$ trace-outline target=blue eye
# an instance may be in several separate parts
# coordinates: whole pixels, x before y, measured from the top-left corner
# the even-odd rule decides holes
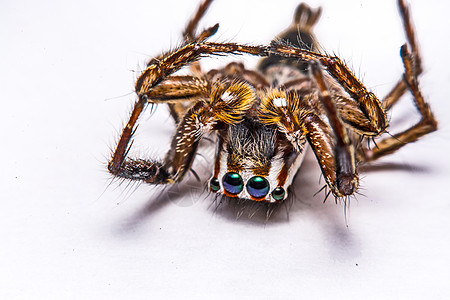
[[[285,195],[285,190],[281,187],[276,187],[272,192],[271,194],[273,199],[275,199],[277,201],[283,200],[283,199]]]
[[[227,172],[222,179],[223,183],[224,190],[231,194],[238,194],[242,191],[244,186],[242,177],[237,173],[231,172]]]
[[[252,196],[256,198],[261,198],[267,195],[269,191],[269,183],[264,177],[258,176],[254,176],[248,180],[247,185],[246,185],[248,193]]]

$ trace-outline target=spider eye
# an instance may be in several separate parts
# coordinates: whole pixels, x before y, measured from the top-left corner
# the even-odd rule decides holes
[[[212,177],[214,178],[211,178],[209,183],[210,189],[211,191],[216,192],[220,189],[220,185],[219,181],[216,177]]]
[[[258,176],[254,176],[248,180],[246,187],[249,194],[254,197],[257,198],[261,198],[267,195],[269,191],[269,183],[264,177]]]
[[[237,173],[231,172],[229,172],[224,175],[223,180],[223,184],[224,188],[228,193],[233,194],[238,194],[242,191],[244,186],[242,177]]]
[[[276,187],[272,192],[271,194],[273,198],[274,199],[278,201],[283,200],[283,199],[285,195],[285,190],[281,187]]]

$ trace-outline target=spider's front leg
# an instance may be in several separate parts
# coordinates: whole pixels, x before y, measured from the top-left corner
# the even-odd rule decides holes
[[[334,155],[336,179],[335,183],[338,194],[334,190],[333,192],[335,196],[343,196],[353,194],[357,189],[359,181],[356,171],[355,156],[355,150],[345,128],[338,111],[337,107],[333,101],[321,70],[320,64],[314,61],[311,65],[312,73],[319,87],[319,97],[324,107],[331,127],[333,131],[335,140],[334,145],[334,151],[331,153],[327,153],[327,155],[331,154]],[[325,173],[330,172],[327,169]]]
[[[317,62],[311,64],[311,70],[319,89],[319,95],[325,109],[329,123],[325,122],[319,112],[313,110],[309,107],[301,104],[306,100],[301,98],[311,96],[299,94],[294,91],[284,91],[276,90],[267,97],[262,99],[262,107],[259,113],[259,119],[263,124],[276,125],[298,152],[303,152],[304,142],[308,141],[319,163],[324,177],[334,196],[338,198],[352,195],[358,187],[359,180],[356,170],[354,148],[339,115],[339,112],[331,96],[320,68]]]
[[[242,83],[230,83],[230,85],[218,83],[211,87],[200,78],[192,77],[170,77],[171,74],[205,54],[237,53],[244,52],[254,54],[260,53],[260,48],[233,44],[218,44],[190,43],[166,55],[161,60],[151,63],[138,79],[136,85],[136,92],[138,97],[128,122],[123,131],[111,160],[108,165],[108,170],[115,176],[133,180],[141,180],[152,184],[168,183],[181,180],[191,165],[196,152],[199,141],[204,133],[214,129],[217,123],[232,124],[241,120],[242,115],[251,105],[255,97],[252,88]],[[171,145],[171,149],[166,156],[163,162],[127,158],[131,145],[131,139],[136,128],[138,119],[148,103],[169,102],[193,97],[199,100],[193,107],[189,109],[179,123]],[[165,91],[167,95],[160,95]]]
[[[129,125],[126,126],[112,159],[108,166],[109,171],[116,176],[132,180],[140,180],[154,184],[165,184],[180,181],[190,168],[196,153],[199,142],[204,134],[224,125],[233,124],[240,122],[244,114],[251,106],[255,98],[254,91],[248,84],[240,82],[216,83],[208,91],[208,98],[202,98],[191,108],[186,113],[177,126],[176,132],[172,140],[170,149],[162,162],[139,159],[127,158],[127,155],[131,146],[130,144],[125,152],[122,150],[121,141],[129,142],[133,132],[128,134]],[[140,110],[139,101],[129,121],[134,122],[135,111]],[[116,162],[119,158],[120,165]]]
[[[343,121],[352,127],[357,132],[361,135],[373,137],[382,134],[388,125],[388,121],[381,103],[374,93],[370,92],[345,64],[338,57],[334,57],[308,50],[272,43],[269,52],[292,59],[296,58],[308,62],[314,63],[319,62],[334,79],[351,97],[355,101],[354,105],[350,102],[346,101],[355,108],[348,111],[342,115]]]
[[[187,112],[178,125],[174,136],[172,140],[170,149],[166,156],[162,165],[162,169],[166,170],[169,174],[168,183],[178,181],[180,181],[191,166],[200,140],[204,134],[218,128],[232,124],[238,124],[246,112],[252,105],[255,98],[254,89],[249,85],[242,82],[226,82],[222,83],[216,83],[211,87],[209,99],[204,99],[198,102],[191,108]]]
[[[111,160],[108,165],[109,172],[116,176],[134,180],[142,180],[153,183],[169,182],[171,178],[181,179],[179,175],[175,176],[177,171],[172,170],[172,175],[164,169],[162,163],[146,161],[139,159],[127,159],[127,155],[130,149],[132,136],[137,126],[137,120],[149,102],[153,101],[149,98],[154,95],[154,91],[164,80],[168,80],[170,75],[185,66],[197,60],[203,55],[213,55],[246,53],[254,55],[264,55],[266,50],[265,48],[234,44],[202,43],[192,42],[164,55],[158,60],[153,60],[144,71],[137,80],[135,89],[138,96],[138,99],[135,104],[128,122],[124,128]],[[224,112],[231,109],[231,112],[221,115],[216,116],[218,119],[225,118],[225,122],[236,120],[236,114],[242,113],[238,108],[233,112],[234,106],[238,107],[245,106],[245,103],[236,103],[233,101],[227,101]],[[191,146],[185,148],[184,154],[189,149],[193,149],[195,154],[194,139],[190,139]],[[192,129],[181,133],[186,135],[193,134],[197,134],[192,127],[187,126]],[[220,102],[210,101],[211,106],[217,105],[221,106]],[[204,124],[203,128],[209,128],[209,124]],[[191,125],[191,120],[183,121]],[[196,108],[201,111],[201,107],[193,106]],[[196,114],[196,111],[192,111],[191,114]],[[185,170],[188,168],[184,167],[181,169]],[[184,86],[180,84],[180,89]],[[170,159],[170,155],[165,159]],[[209,107],[214,111],[213,107]]]
[[[121,157],[114,155],[108,167],[110,172],[116,176],[132,180],[141,180],[148,183],[157,184],[164,184],[173,182],[181,179],[190,167],[196,152],[198,144],[204,132],[204,128],[212,128],[215,122],[214,118],[210,118],[200,121],[199,116],[205,118],[206,114],[202,114],[207,104],[201,101],[188,111],[184,118],[179,123],[171,143],[171,147],[165,158],[162,162],[141,159],[127,158],[131,143],[127,150]],[[114,160],[118,157],[123,160],[118,167]],[[128,140],[131,135],[125,135]],[[121,141],[125,137],[123,133]],[[117,147],[115,155],[118,151]],[[127,129],[126,126],[124,133]]]

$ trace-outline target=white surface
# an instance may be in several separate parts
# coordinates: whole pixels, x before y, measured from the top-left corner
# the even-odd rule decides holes
[[[347,228],[342,206],[329,201],[322,205],[323,194],[312,197],[319,187],[319,175],[315,162],[308,158],[295,182],[297,198],[287,216],[284,208],[266,223],[258,217],[235,220],[236,210],[225,204],[215,212],[213,198],[201,193],[202,185],[191,181],[170,192],[145,186],[110,183],[105,164],[134,98],[132,91],[136,73],[147,58],[178,43],[181,30],[196,7],[198,1],[111,1],[1,1],[0,6],[0,96],[2,107],[0,114],[2,150],[0,220],[0,299],[209,299],[213,298],[232,299],[448,299],[450,295],[450,200],[448,195],[449,173],[449,94],[450,70],[448,63],[449,4],[441,1],[413,1],[413,15],[422,49],[425,72],[420,84],[440,123],[440,130],[380,161],[372,171],[362,174],[363,196],[352,202]],[[322,1],[324,12],[316,32],[324,48],[340,54],[378,95],[383,96],[403,72],[398,49],[404,41],[395,1]],[[220,21],[221,26],[216,39],[250,43],[266,43],[290,22],[297,1],[232,1],[216,0],[202,24],[206,27]],[[143,147],[139,152],[147,156],[164,154],[173,126],[161,105],[153,117],[142,120],[152,128],[136,135]],[[416,114],[407,96],[392,115],[392,120],[406,120]],[[210,161],[198,160],[203,167],[212,165]],[[199,172],[203,179],[210,175],[207,170]],[[250,65],[254,60],[243,58]]]

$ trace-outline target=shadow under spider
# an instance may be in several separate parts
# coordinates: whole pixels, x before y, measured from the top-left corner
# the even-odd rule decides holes
[[[343,204],[338,202],[338,205],[327,205],[323,203],[326,192],[316,193],[325,183],[323,178],[320,182],[321,173],[312,151],[308,151],[304,161],[290,189],[290,196],[285,202],[277,204],[271,204],[218,196],[208,191],[206,183],[208,171],[199,170],[200,182],[193,175],[186,177],[184,181],[174,186],[164,186],[147,201],[137,212],[127,217],[124,223],[120,225],[120,233],[127,235],[134,233],[145,224],[146,220],[165,207],[170,203],[184,207],[192,206],[197,203],[207,201],[210,211],[215,218],[220,218],[237,225],[266,226],[289,223],[290,218],[301,218],[309,215],[308,220],[314,220],[329,248],[330,256],[339,261],[351,261],[360,256],[360,239],[352,233],[351,226],[348,226],[344,211],[346,209]],[[371,172],[396,171],[412,171],[428,173],[432,170],[425,166],[387,162],[383,162],[364,165],[359,167],[360,173]],[[334,199],[331,195],[327,201],[334,203]],[[197,206],[197,209],[204,209],[208,206]]]
[[[410,172],[431,173],[433,169],[426,165],[422,165],[414,164],[415,165],[405,163],[387,162],[379,162],[363,165],[358,167],[359,172],[362,173],[390,171],[403,171]]]

